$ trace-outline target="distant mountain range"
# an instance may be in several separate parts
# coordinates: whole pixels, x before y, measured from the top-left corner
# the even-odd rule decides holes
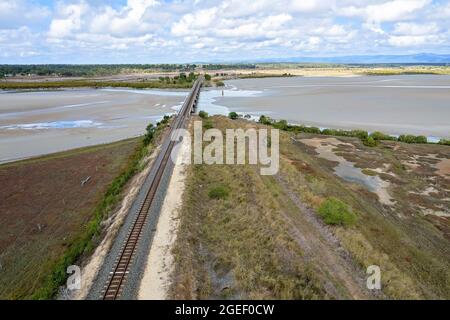
[[[450,54],[418,53],[420,54],[398,55],[353,55],[343,56],[321,57],[300,57],[278,58],[269,58],[241,61],[239,62],[252,63],[326,63],[351,64],[375,64],[379,63],[384,64],[415,64],[419,63],[436,64],[450,64]]]

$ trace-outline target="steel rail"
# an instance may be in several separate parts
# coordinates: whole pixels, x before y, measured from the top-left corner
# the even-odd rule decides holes
[[[190,114],[192,110],[196,105],[203,80],[201,76],[194,84],[191,91],[185,100],[173,124],[169,133],[164,142],[161,150],[150,171],[149,176],[153,177],[143,202],[141,205],[137,215],[120,251],[113,271],[111,272],[101,298],[104,300],[117,300],[120,296],[138,245],[143,229],[149,215],[149,211],[157,191],[176,141],[171,138],[174,131],[184,127],[185,121]]]

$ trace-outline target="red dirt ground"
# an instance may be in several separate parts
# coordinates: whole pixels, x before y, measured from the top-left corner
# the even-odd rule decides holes
[[[49,271],[49,265],[62,254],[69,241],[80,233],[92,216],[95,207],[114,178],[124,169],[130,156],[137,146],[137,139],[100,146],[80,149],[0,166],[0,298],[16,298],[25,297],[38,287]],[[89,181],[82,186],[81,181],[91,176]]]

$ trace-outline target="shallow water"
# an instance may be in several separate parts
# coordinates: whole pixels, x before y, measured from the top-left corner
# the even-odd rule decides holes
[[[113,89],[89,90],[71,90],[24,92],[3,92],[0,96],[0,163],[79,147],[110,142],[141,135],[145,132],[145,127],[151,122],[155,123],[167,114],[173,114],[175,109],[182,104],[187,94],[187,91]]]
[[[204,110],[211,114],[227,114],[231,111],[249,115],[254,121],[262,114],[293,123],[317,126],[323,128],[364,129],[370,131],[378,130],[395,135],[407,133],[426,135],[436,142],[442,137],[450,138],[450,76],[421,76],[379,76],[340,78],[336,77],[307,77],[248,79],[226,81],[226,87],[222,89],[204,88],[200,96],[198,110]],[[172,114],[182,105],[187,92],[179,90],[90,89],[86,90],[71,90],[24,92],[0,92],[0,162],[2,162],[90,145],[110,142],[143,134],[148,123],[158,121],[163,115]]]
[[[238,97],[225,91],[225,96],[215,95],[213,105],[243,114],[267,115],[277,119],[284,119],[291,123],[310,125],[326,128],[363,129],[370,131],[379,130],[391,135],[408,134],[423,135],[434,138],[434,142],[442,137],[450,138],[450,76],[426,75],[410,75],[404,76],[321,77],[266,78],[262,79],[246,79],[225,81],[230,92],[240,91],[253,93]]]
[[[383,204],[391,205],[392,202],[387,190],[389,183],[383,180],[378,175],[372,176],[364,174],[360,168],[355,167],[354,163],[347,160],[343,157],[335,154],[333,149],[340,144],[345,144],[334,138],[315,138],[311,139],[302,139],[299,141],[314,148],[320,158],[339,163],[333,169],[335,174],[346,181],[364,186],[370,191],[376,193]]]

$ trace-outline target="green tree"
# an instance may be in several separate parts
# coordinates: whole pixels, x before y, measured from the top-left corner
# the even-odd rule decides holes
[[[229,118],[233,120],[237,119],[239,117],[237,113],[235,112],[230,112],[229,114]]]
[[[266,115],[261,115],[259,119],[259,123],[267,125],[271,125],[271,120],[270,118],[265,116]]]
[[[203,119],[209,118],[208,117],[208,113],[202,110],[198,112],[200,118],[201,117]]]

